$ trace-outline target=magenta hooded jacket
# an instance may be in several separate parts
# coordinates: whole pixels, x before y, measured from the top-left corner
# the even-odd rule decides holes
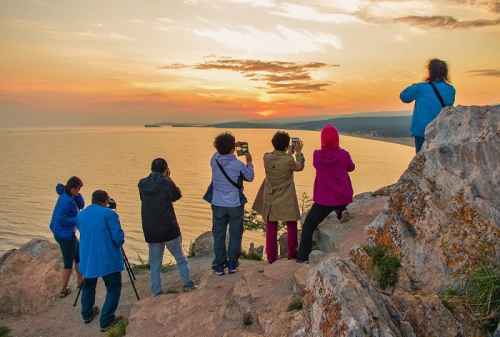
[[[354,171],[355,165],[352,160],[350,154],[339,146],[339,136],[338,132],[333,126],[328,124],[322,129],[321,136],[322,149],[314,151],[313,158],[313,164],[316,170],[316,176],[314,186],[314,193],[313,200],[318,204],[325,206],[342,206],[350,204],[353,200],[353,190],[351,181],[348,173]]]

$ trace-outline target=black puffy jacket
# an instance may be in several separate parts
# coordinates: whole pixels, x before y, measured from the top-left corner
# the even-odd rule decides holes
[[[164,176],[158,173],[151,173],[148,177],[141,179],[138,185],[141,201],[141,210],[143,231],[146,242],[151,243],[157,243],[169,241],[175,239],[180,236],[180,230],[174,210],[173,203],[181,198],[181,191],[170,178]]]

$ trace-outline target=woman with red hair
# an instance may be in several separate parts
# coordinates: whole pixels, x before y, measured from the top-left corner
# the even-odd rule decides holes
[[[353,199],[353,190],[349,174],[356,168],[349,153],[340,147],[339,142],[339,134],[336,128],[328,124],[321,130],[321,149],[314,152],[313,159],[313,164],[316,170],[316,176],[314,186],[314,203],[305,220],[302,230],[301,239],[297,260],[299,262],[307,262],[312,248],[312,236],[314,231],[321,222],[334,210],[340,221],[343,212]]]

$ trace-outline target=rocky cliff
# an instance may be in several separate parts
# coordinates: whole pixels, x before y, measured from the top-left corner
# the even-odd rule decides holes
[[[478,266],[487,265],[492,274],[494,292],[489,294],[498,300],[500,252],[500,107],[461,107],[444,109],[436,120],[427,128],[425,145],[422,152],[416,156],[400,179],[391,189],[386,207],[368,227],[368,247],[389,253],[400,265],[398,283],[383,291],[374,280],[373,269],[374,258],[368,254],[370,249],[353,249],[351,259],[343,260],[333,257],[322,262],[307,281],[305,315],[307,336],[383,336],[450,337],[487,335],[480,323],[458,310],[445,306],[442,295],[449,289],[457,289],[459,280],[467,279],[469,273]],[[489,316],[480,319],[495,321],[500,313],[490,311]]]

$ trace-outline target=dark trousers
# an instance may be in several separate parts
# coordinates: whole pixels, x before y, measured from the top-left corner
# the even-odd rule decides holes
[[[121,280],[121,273],[117,272],[106,275],[102,277],[106,287],[106,297],[101,311],[100,320],[101,329],[107,327],[115,318],[115,312],[118,306],[120,298],[122,285]],[[81,311],[82,317],[85,321],[91,317],[95,301],[95,294],[97,282],[97,278],[85,278],[82,288],[81,299]]]
[[[241,253],[241,246],[243,230],[243,220],[244,210],[243,206],[237,207],[221,207],[212,205],[213,221],[214,253],[213,269],[218,270],[223,269],[226,265],[230,268],[236,268],[238,265],[238,260]],[[229,245],[226,252],[226,236],[228,225],[229,227]]]
[[[425,138],[423,137],[415,136],[414,139],[415,139],[415,143],[416,153],[418,154],[420,151],[422,147],[425,140]]]
[[[340,206],[325,206],[315,203],[314,203],[306,217],[302,230],[301,239],[298,255],[298,259],[303,261],[307,261],[310,253],[312,249],[312,241],[313,233],[321,222],[333,211],[335,211],[339,220],[340,220],[342,216],[342,212],[346,209],[346,205]]]

